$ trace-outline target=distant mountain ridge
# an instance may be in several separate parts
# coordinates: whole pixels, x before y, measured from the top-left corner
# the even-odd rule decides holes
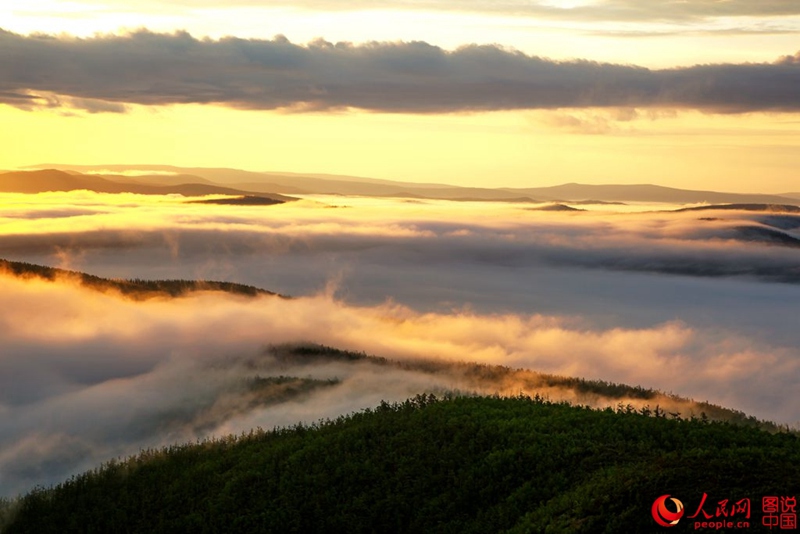
[[[468,187],[438,183],[419,183],[350,176],[306,173],[242,171],[238,169],[181,167],[165,165],[71,165],[49,164],[35,166],[35,168],[50,167],[68,171],[102,173],[95,175],[118,183],[123,179],[129,182],[145,181],[149,184],[174,184],[177,176],[184,176],[194,182],[222,188],[236,188],[236,194],[248,193],[293,195],[298,194],[328,194],[448,200],[512,201],[537,203],[548,202],[566,203],[593,200],[603,202],[646,202],[687,204],[710,203],[714,204],[733,203],[796,204],[800,193],[776,194],[755,194],[681,189],[648,184],[612,184],[596,185],[569,183],[556,186],[519,188],[498,188]],[[144,176],[119,176],[133,170]],[[101,174],[106,172],[118,174]]]
[[[747,194],[696,190],[687,190],[648,184],[624,185],[593,185],[570,183],[557,186],[538,188],[506,189],[504,190],[518,194],[553,200],[575,200],[589,198],[603,201],[656,202],[688,204],[705,202],[710,203],[751,203],[774,204],[793,204],[797,200],[779,195],[753,194]]]
[[[102,193],[169,194],[180,194],[186,196],[225,195],[244,196],[247,191],[221,186],[193,176],[185,176],[186,179],[197,179],[193,182],[175,183],[145,183],[140,179],[121,176],[119,181],[109,176],[82,174],[55,169],[45,169],[33,171],[13,171],[0,174],[0,192],[35,193],[63,191],[86,190]],[[261,196],[279,202],[283,202],[295,199],[282,195],[261,192]],[[168,177],[174,182],[174,177]]]

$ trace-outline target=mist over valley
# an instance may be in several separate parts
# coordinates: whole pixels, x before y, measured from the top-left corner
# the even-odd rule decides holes
[[[659,408],[686,418],[709,417],[755,425],[755,418],[791,427],[800,420],[800,344],[795,311],[800,288],[797,266],[800,218],[789,204],[653,205],[651,199],[575,203],[581,211],[531,211],[531,202],[302,194],[280,203],[221,202],[253,194],[234,192],[209,197],[78,190],[1,194],[0,247],[6,260],[0,269],[2,341],[0,384],[0,491],[7,496],[57,481],[111,458],[137,453],[138,449],[329,418],[422,393],[530,394],[598,408],[629,405],[635,410]]]

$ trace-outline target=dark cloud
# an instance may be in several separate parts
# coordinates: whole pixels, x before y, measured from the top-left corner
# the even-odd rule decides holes
[[[302,47],[281,37],[270,40],[226,38],[220,40],[196,39],[187,33],[157,34],[142,30],[125,36],[102,36],[85,39],[37,35],[23,36],[0,30],[0,102],[25,107],[37,98],[48,107],[69,106],[95,111],[122,111],[124,104],[160,105],[186,103],[212,103],[247,109],[280,109],[298,111],[321,111],[352,108],[389,112],[423,113],[588,107],[642,107],[693,108],[710,112],[793,111],[800,109],[800,65],[788,56],[772,64],[703,65],[664,70],[582,61],[556,62],[493,46],[468,45],[451,52],[422,42],[397,43],[335,44],[319,40]]]
[[[32,104],[37,100],[37,97],[35,96],[23,93],[7,92],[0,92],[0,101],[7,103],[10,103],[14,105],[21,106]]]

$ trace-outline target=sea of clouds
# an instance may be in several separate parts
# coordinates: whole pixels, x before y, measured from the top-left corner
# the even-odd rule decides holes
[[[256,207],[186,204],[184,198],[75,192],[3,196],[0,217],[0,256],[117,278],[183,278],[225,280],[255,285],[295,298],[247,297],[205,291],[182,297],[137,300],[84,288],[68,275],[52,282],[0,274],[0,495],[12,495],[38,484],[50,484],[112,457],[136,453],[140,448],[335,416],[436,388],[463,387],[457,381],[416,371],[330,363],[314,368],[275,363],[263,347],[287,343],[312,342],[404,361],[422,359],[488,363],[654,388],[740,410],[758,417],[795,425],[800,419],[800,338],[796,312],[800,250],[791,245],[800,224],[790,216],[738,211],[668,212],[542,212],[524,204],[315,197],[277,206]],[[336,384],[274,406],[242,407],[241,382],[254,374],[336,379]],[[773,240],[775,230],[788,239]]]

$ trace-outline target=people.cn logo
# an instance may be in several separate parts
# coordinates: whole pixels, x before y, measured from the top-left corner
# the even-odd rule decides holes
[[[675,498],[671,498],[670,495],[663,495],[656,499],[652,506],[652,515],[656,523],[664,527],[671,527],[677,525],[684,513],[684,507],[682,502]],[[665,504],[668,499],[672,501],[676,507],[676,511],[670,511]]]

